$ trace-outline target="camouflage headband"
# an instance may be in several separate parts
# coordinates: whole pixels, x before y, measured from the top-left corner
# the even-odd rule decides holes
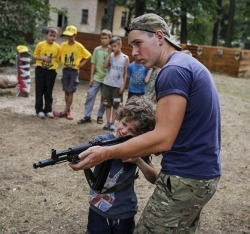
[[[178,50],[179,50],[183,49],[178,45],[179,44],[172,39],[171,40],[171,36],[168,25],[167,24],[164,19],[157,15],[152,13],[148,13],[150,14],[145,14],[136,18],[130,23],[128,27],[124,27],[124,28],[126,31],[128,33],[133,30],[139,30],[148,32],[155,33],[156,30],[161,30],[163,33],[166,40],[171,44]]]

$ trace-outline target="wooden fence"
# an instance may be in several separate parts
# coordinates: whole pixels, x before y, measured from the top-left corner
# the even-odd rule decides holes
[[[236,49],[221,47],[210,46],[196,45],[182,45],[183,49],[190,50],[193,56],[207,67],[210,71],[215,72],[226,74],[236,77],[243,77],[250,76],[250,50]],[[78,33],[77,40],[81,42],[92,54],[95,47],[100,45],[100,35],[96,34]],[[88,62],[83,69],[80,70],[80,79],[89,80],[90,78],[90,62]],[[126,36],[122,40],[123,45],[121,50],[130,57],[130,61],[133,61],[134,59],[131,55],[131,49],[128,45]]]
[[[250,50],[237,49],[213,46],[190,45],[183,45],[183,48],[190,50],[194,57],[202,63],[211,71],[230,75],[236,77],[245,77],[250,75]]]

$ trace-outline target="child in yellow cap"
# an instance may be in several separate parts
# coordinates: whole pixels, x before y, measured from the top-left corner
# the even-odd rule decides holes
[[[62,74],[62,82],[63,90],[65,93],[65,101],[66,103],[64,111],[60,112],[54,111],[54,115],[57,117],[65,117],[70,120],[74,118],[71,109],[72,104],[73,100],[73,94],[76,92],[79,81],[78,77],[79,75],[79,69],[82,68],[91,57],[91,53],[80,43],[76,40],[77,32],[77,28],[74,26],[67,26],[65,32],[64,30],[63,35],[67,36],[68,41],[62,43],[61,46],[60,61],[63,69]]]

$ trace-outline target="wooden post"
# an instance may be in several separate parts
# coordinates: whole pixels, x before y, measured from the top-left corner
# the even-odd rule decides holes
[[[16,96],[27,97],[28,97],[30,92],[30,57],[31,55],[27,46],[21,45],[20,45],[16,47],[18,52],[17,59],[18,78],[18,95]]]

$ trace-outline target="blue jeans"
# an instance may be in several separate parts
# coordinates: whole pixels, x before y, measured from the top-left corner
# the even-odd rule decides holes
[[[132,234],[135,227],[135,224],[134,217],[129,218],[125,219],[108,219],[98,214],[91,209],[89,209],[88,220],[87,229],[86,234]]]
[[[85,116],[90,117],[93,109],[96,97],[99,90],[101,90],[101,96],[100,103],[97,115],[99,117],[103,117],[105,111],[105,107],[102,102],[102,94],[103,84],[94,80],[93,83],[92,87],[89,88],[86,99],[85,104]]]

